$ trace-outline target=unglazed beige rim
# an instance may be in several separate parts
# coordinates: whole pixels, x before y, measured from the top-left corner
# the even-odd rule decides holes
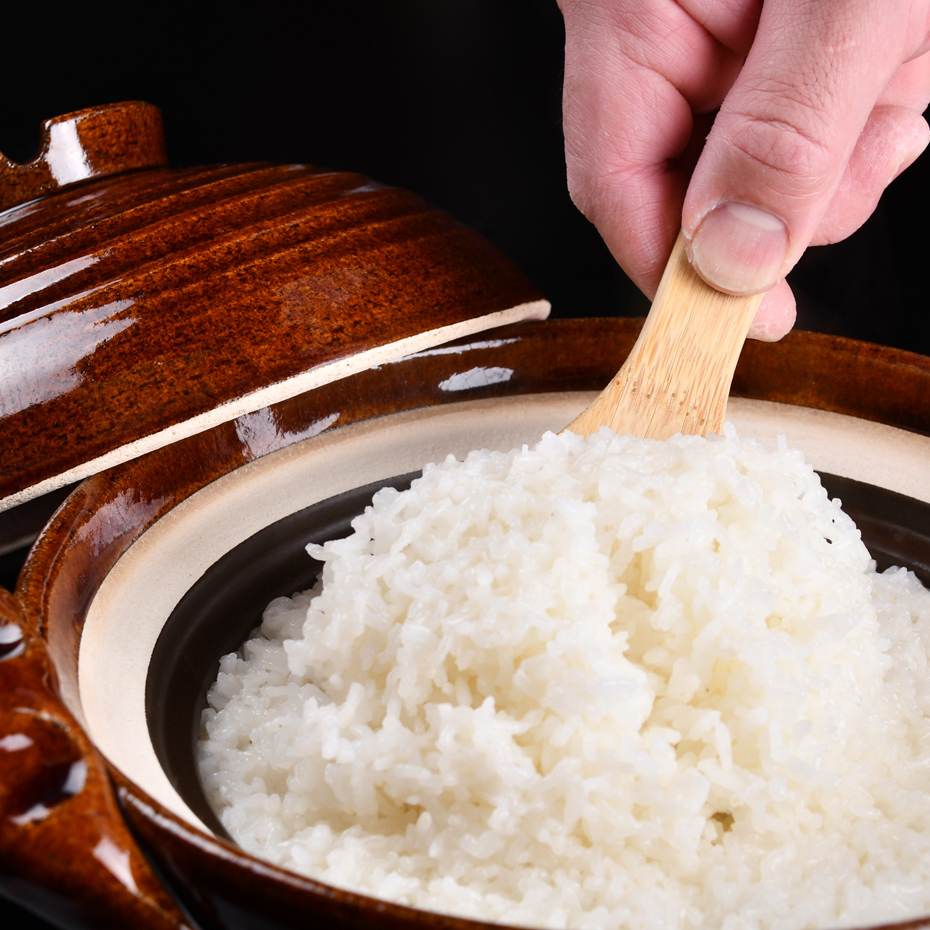
[[[209,832],[172,787],[154,753],[145,716],[145,680],[156,640],[170,614],[188,589],[225,553],[255,533],[291,513],[348,490],[415,470],[450,453],[460,457],[475,448],[506,449],[533,442],[548,429],[562,429],[594,395],[574,393],[533,395],[468,402],[399,413],[324,433],[269,455],[228,474],[188,498],[152,526],[122,556],[99,589],[87,616],[79,653],[79,705],[71,707],[103,754],[151,797],[191,825]],[[754,437],[772,446],[782,434],[791,446],[802,450],[815,468],[930,502],[930,438],[881,424],[816,409],[734,398],[729,407],[730,418],[741,435]]]

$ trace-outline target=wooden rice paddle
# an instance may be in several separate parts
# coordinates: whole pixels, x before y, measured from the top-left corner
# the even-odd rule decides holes
[[[619,434],[632,434],[643,438],[666,439],[678,433],[705,435],[722,430],[732,378],[744,340],[763,295],[736,297],[719,292],[701,279],[693,270],[684,251],[683,236],[679,234],[643,329],[626,361],[609,385],[566,429],[586,436],[606,425]]]

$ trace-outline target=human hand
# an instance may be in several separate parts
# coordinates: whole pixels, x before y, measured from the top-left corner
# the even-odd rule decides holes
[[[569,189],[576,204],[597,227],[619,264],[651,299],[679,227],[695,270],[711,284],[734,295],[767,291],[749,336],[776,341],[789,331],[795,319],[794,298],[784,278],[809,245],[839,241],[852,233],[871,215],[885,186],[918,157],[930,140],[930,130],[921,114],[930,102],[930,0],[764,0],[660,0],[560,0],[566,31],[563,113]]]

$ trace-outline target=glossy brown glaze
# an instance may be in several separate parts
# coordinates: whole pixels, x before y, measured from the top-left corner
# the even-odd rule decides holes
[[[17,594],[24,629],[47,643],[61,690],[75,700],[79,635],[94,593],[118,558],[157,518],[220,475],[306,437],[388,413],[482,398],[545,392],[597,390],[610,378],[632,345],[641,324],[635,320],[588,320],[514,326],[462,344],[459,353],[426,353],[359,374],[222,425],[124,465],[81,484],[41,536],[25,568]],[[303,927],[311,913],[316,927],[412,928],[476,929],[480,924],[392,905],[324,886],[262,863],[225,842],[200,833],[160,807],[120,773],[111,769],[128,822],[176,895],[206,927]],[[780,345],[748,345],[735,380],[740,395],[796,403],[881,421],[930,435],[930,359],[826,336],[795,332]],[[455,375],[481,368],[511,373],[497,383],[449,391]],[[18,679],[33,689],[43,670],[30,667]],[[930,920],[918,920],[901,926],[929,926]]]
[[[140,852],[119,811],[105,765],[59,697],[55,675],[43,643],[28,626],[11,594],[0,589],[0,744],[0,892],[57,924],[90,930],[106,926],[137,926],[152,930],[176,930],[190,925]]]
[[[152,105],[140,102],[128,102],[108,105],[55,117],[44,122],[41,130],[39,152],[34,160],[26,164],[16,164],[0,154],[0,210],[28,202],[68,185],[118,172],[162,166],[167,163],[160,111]]]
[[[379,185],[362,176],[299,165],[251,165],[174,171],[146,166],[157,159],[150,143],[104,163],[95,154],[115,140],[127,143],[129,113],[154,134],[153,107],[130,105],[74,115],[49,125],[44,156],[31,165],[0,171],[0,188],[12,183],[14,201],[22,198],[21,171],[48,165],[57,127],[73,127],[76,160],[92,151],[90,177],[0,213],[0,428],[0,509],[131,457],[382,359],[510,320],[545,315],[548,307],[522,273],[489,242],[408,192]]]
[[[930,407],[927,394],[930,359],[924,356],[836,336],[793,332],[779,343],[771,344],[747,341],[734,377],[731,393],[737,396],[764,399],[852,415],[930,436]]]

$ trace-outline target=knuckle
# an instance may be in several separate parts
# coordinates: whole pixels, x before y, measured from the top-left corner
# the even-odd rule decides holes
[[[806,127],[807,120],[784,117],[775,118],[744,114],[732,125],[727,143],[751,162],[769,185],[788,195],[804,196],[817,195],[836,186],[836,159],[829,146]]]

